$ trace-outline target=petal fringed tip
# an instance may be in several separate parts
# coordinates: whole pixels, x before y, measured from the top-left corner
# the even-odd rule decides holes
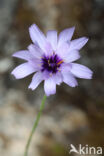
[[[45,94],[48,96],[49,96],[56,93],[56,84],[51,77],[49,79],[45,80],[44,85]]]
[[[59,48],[61,44],[65,42],[70,41],[73,35],[75,28],[76,27],[74,27],[65,29],[61,32],[60,31],[59,37],[58,46]]]
[[[86,37],[82,37],[71,41],[70,44],[70,50],[79,50],[88,42],[88,38]]]
[[[43,79],[42,78],[42,74],[39,72],[38,72],[33,76],[32,81],[30,84],[28,88],[34,90],[35,90],[42,81]]]
[[[75,63],[71,63],[72,66],[71,71],[72,74],[79,78],[90,79],[92,79],[93,72],[87,67],[83,65]]]
[[[28,60],[32,57],[28,50],[22,50],[17,52],[16,52],[11,56],[22,59],[29,61]]]

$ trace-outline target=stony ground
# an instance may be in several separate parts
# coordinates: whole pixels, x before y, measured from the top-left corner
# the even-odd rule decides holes
[[[94,72],[93,80],[79,80],[79,87],[75,88],[71,88],[63,84],[57,88],[57,95],[48,98],[45,107],[42,117],[32,142],[29,153],[29,156],[69,156],[69,147],[71,143],[77,146],[82,143],[83,145],[87,144],[95,147],[104,145],[104,86],[104,30],[103,32],[104,24],[104,0],[89,0],[85,1],[81,0],[14,0],[0,0],[0,156],[23,156],[23,153],[26,142],[39,109],[42,97],[44,95],[43,88],[43,84],[41,85],[33,92],[27,89],[27,87],[31,79],[31,76],[22,80],[15,80],[10,74],[13,68],[22,61],[11,58],[12,53],[21,49],[25,49],[31,41],[29,37],[28,28],[32,23],[36,23],[45,32],[49,29],[56,29],[59,31],[67,27],[76,26],[74,38],[87,35],[89,38],[89,42],[84,49],[81,50],[81,54],[83,58],[77,61],[91,68]]]

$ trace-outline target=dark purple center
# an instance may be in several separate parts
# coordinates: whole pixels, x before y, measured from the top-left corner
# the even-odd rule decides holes
[[[51,73],[57,73],[55,72],[59,71],[59,69],[61,65],[63,62],[63,60],[59,58],[56,54],[51,55],[53,56],[43,56],[42,59],[42,71],[41,69],[42,72],[46,70],[47,71]]]

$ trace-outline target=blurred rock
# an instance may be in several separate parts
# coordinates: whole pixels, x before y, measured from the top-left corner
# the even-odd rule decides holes
[[[12,54],[17,51],[19,51],[20,48],[19,39],[16,31],[12,32],[11,31],[8,35],[8,38],[6,40],[6,42],[5,42],[3,47],[2,48],[3,53],[6,55],[10,56],[12,59]]]
[[[0,46],[7,35],[7,33],[10,27],[13,22],[14,13],[18,3],[18,0],[8,0],[10,1],[4,0],[0,0],[0,16],[1,14],[0,19]]]
[[[96,0],[94,1],[98,4],[97,5],[103,8],[104,6],[104,1],[102,0]]]
[[[56,7],[55,2],[54,0],[48,0],[50,1],[44,0],[25,0],[27,1],[27,5],[31,7],[32,10],[36,10],[35,11],[37,14],[40,20],[39,21],[40,25],[42,25],[44,29],[45,33],[48,29],[52,30],[50,29],[56,29],[57,25],[57,20],[59,16],[60,12],[60,10]]]
[[[2,58],[4,59],[0,59],[0,74],[3,74],[7,72],[11,69],[13,65],[13,61],[9,58]]]
[[[0,125],[1,123],[0,129],[0,133],[1,147],[4,146],[2,147],[4,148],[0,148],[0,155],[3,153],[4,156],[7,156],[7,152],[9,156],[15,156],[13,155],[21,156],[23,155],[25,144],[30,132],[32,127],[38,111],[36,107],[30,106],[26,100],[25,94],[18,90],[18,91],[10,89],[6,94],[3,101],[4,105],[5,106],[1,105],[0,110]],[[45,156],[46,154],[44,150],[47,147],[51,147],[56,144],[60,144],[61,145],[65,148],[68,146],[71,141],[70,138],[69,140],[71,133],[73,137],[71,139],[75,136],[74,135],[76,132],[85,134],[84,128],[89,126],[88,125],[86,115],[80,110],[76,108],[71,108],[66,106],[60,107],[60,105],[53,110],[47,112],[43,112],[41,119],[36,132],[34,135],[32,145],[31,143],[29,155],[32,156],[36,153],[36,156]],[[54,150],[50,152],[54,153],[53,154],[52,156],[56,153]],[[68,155],[68,148],[66,151],[66,156]],[[77,139],[80,138],[78,137],[80,136],[76,135]],[[19,150],[18,152],[17,148],[18,146]],[[55,113],[57,110],[57,114]],[[44,151],[44,155],[43,153],[42,151]],[[7,130],[8,127],[8,132]],[[41,147],[41,152],[40,150]]]

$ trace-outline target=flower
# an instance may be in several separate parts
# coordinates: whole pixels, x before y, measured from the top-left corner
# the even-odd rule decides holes
[[[33,24],[29,29],[30,36],[33,42],[34,43],[28,46],[27,50],[22,50],[17,52],[13,54],[13,57],[15,57],[26,60],[26,62],[16,67],[12,72],[16,79],[20,79],[25,77],[33,73],[35,73],[33,76],[32,81],[29,86],[32,90],[36,89],[40,83],[44,80],[44,86],[45,94],[48,96],[56,93],[56,85],[60,85],[63,82],[72,87],[74,87],[78,85],[77,81],[75,77],[79,78],[90,79],[92,78],[92,72],[90,69],[83,65],[78,64],[72,62],[78,60],[80,57],[79,50],[87,43],[88,39],[89,38],[83,37],[79,38],[71,41],[71,39],[75,29],[75,27],[64,29],[59,35],[58,37],[57,32],[58,31],[52,30],[48,31],[46,35],[46,37],[40,30],[37,25]]]

